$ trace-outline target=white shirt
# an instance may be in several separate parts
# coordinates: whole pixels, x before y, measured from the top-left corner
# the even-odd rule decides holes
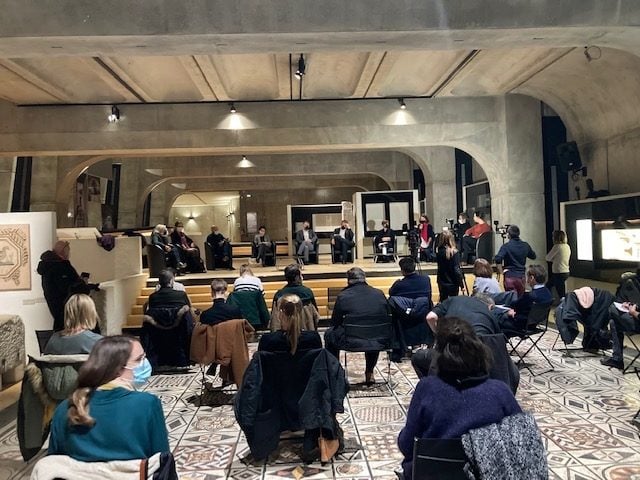
[[[303,230],[303,237],[305,242],[308,242],[309,240],[309,231],[307,230]]]
[[[346,238],[346,229],[344,228],[340,228],[339,233],[339,234],[342,238]]]
[[[261,281],[258,277],[247,275],[238,277],[234,282],[234,290],[240,291],[243,290],[263,290],[263,286]]]
[[[557,243],[559,244],[554,244],[552,248],[546,256],[546,261],[552,262],[552,273],[569,273],[569,261],[571,254],[571,250],[568,244],[564,243]]]

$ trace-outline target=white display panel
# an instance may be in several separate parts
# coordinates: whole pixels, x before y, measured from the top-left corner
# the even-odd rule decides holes
[[[312,214],[312,218],[313,228],[316,233],[322,232],[327,233],[332,233],[334,229],[340,227],[342,217],[342,213],[319,213],[315,214]]]
[[[602,258],[608,260],[614,260],[634,262],[640,262],[640,229],[635,228],[633,229],[613,229],[601,231]]]
[[[366,203],[366,215],[365,222],[367,231],[379,231],[382,227],[382,220],[384,220],[385,211],[384,207],[384,203]]]
[[[589,219],[576,220],[576,225],[577,259],[585,261],[593,261],[593,250],[592,227],[592,221]]]
[[[410,217],[409,210],[409,202],[389,202],[390,216],[390,228],[393,230],[402,230],[402,225],[409,222]]]

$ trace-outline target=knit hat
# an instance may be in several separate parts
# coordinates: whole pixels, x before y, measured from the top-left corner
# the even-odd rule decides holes
[[[590,287],[583,287],[578,289],[574,290],[574,292],[581,306],[586,309],[591,308],[594,302],[594,290]]]

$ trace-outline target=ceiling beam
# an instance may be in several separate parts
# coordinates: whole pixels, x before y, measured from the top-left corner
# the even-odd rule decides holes
[[[209,101],[216,101],[218,98],[208,81],[199,64],[193,56],[189,55],[190,56],[180,56],[179,58],[190,78],[199,91],[202,97],[202,100]]]
[[[129,88],[123,81],[118,79],[115,75],[108,72],[108,67],[106,68],[98,59],[90,57],[82,57],[78,60],[85,64],[90,70],[96,74],[111,88],[125,99],[129,99],[137,101],[144,102],[143,98]]]
[[[4,67],[39,89],[62,102],[72,102],[73,100],[68,92],[52,84],[35,73],[27,69],[10,59],[0,59],[0,66]]]
[[[196,55],[192,57],[197,63],[204,77],[216,98],[222,101],[231,100],[226,90],[219,74],[209,55]]]
[[[115,59],[107,57],[94,58],[104,69],[128,90],[143,102],[153,102],[155,99],[147,92],[143,89],[141,85],[134,80],[120,65]]]
[[[473,50],[459,63],[458,63],[456,67],[446,75],[446,77],[434,89],[431,95],[432,97],[436,97],[453,81],[455,77],[467,67],[474,59],[481,50]]]
[[[351,97],[357,97],[364,98],[366,97],[387,54],[387,52],[379,51],[369,53],[360,75],[357,85]]]

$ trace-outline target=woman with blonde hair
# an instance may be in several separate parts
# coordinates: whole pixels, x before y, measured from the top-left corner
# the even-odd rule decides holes
[[[147,380],[151,373],[151,368],[139,340],[126,336],[103,337],[96,343],[87,360],[79,369],[77,387],[70,397],[57,407],[52,421],[50,442],[48,451],[49,455],[66,455],[83,462],[103,462],[117,460],[146,459],[159,452],[169,452],[168,435],[160,400],[150,393],[137,391]]]
[[[550,290],[555,287],[559,297],[562,298],[566,296],[566,281],[570,275],[569,266],[569,262],[571,255],[571,249],[567,242],[566,232],[559,230],[555,230],[552,234],[553,246],[546,256],[546,261],[552,263],[551,274],[546,285]]]
[[[293,355],[300,351],[322,348],[322,342],[319,334],[315,331],[302,330],[303,318],[303,303],[298,295],[290,294],[286,294],[278,299],[277,306],[280,323],[280,330],[270,333],[264,334],[261,338],[258,347],[258,351],[281,352],[288,352]]]
[[[95,343],[103,337],[92,331],[96,328],[99,318],[93,300],[88,295],[82,294],[73,294],[67,301],[64,308],[64,330],[54,333],[49,340],[44,350],[43,354],[62,355],[85,354],[90,353]]]
[[[263,291],[264,289],[261,281],[258,277],[254,275],[252,270],[248,264],[244,264],[240,266],[239,272],[240,276],[234,281],[234,291],[251,290],[258,290]]]
[[[437,279],[440,295],[440,303],[451,296],[457,296],[460,288],[464,288],[463,279],[463,275],[460,266],[460,260],[453,233],[448,230],[441,232],[438,238],[438,246],[436,254],[437,268]]]
[[[491,295],[497,294],[502,291],[499,284],[495,278],[493,278],[493,269],[490,263],[485,259],[479,258],[475,260],[473,267],[473,272],[475,276],[473,287],[473,293],[485,293]]]

